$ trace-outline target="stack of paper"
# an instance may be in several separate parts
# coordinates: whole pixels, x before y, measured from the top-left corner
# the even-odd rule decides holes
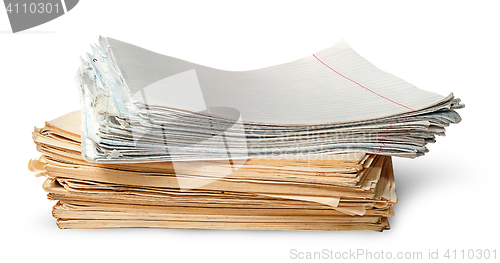
[[[464,106],[453,95],[445,96],[421,90],[394,76],[378,69],[355,52],[343,41],[330,48],[293,62],[252,71],[232,72],[210,68],[159,54],[110,38],[101,38],[98,45],[93,47],[93,54],[87,54],[87,60],[83,60],[76,79],[80,91],[83,111],[83,153],[86,160],[93,162],[136,162],[170,160],[225,160],[230,152],[231,159],[263,158],[281,156],[359,152],[408,157],[422,156],[427,150],[425,144],[435,141],[435,135],[444,135],[447,125],[461,121],[455,110]]]
[[[33,139],[43,156],[30,162],[29,169],[48,178],[44,185],[50,199],[59,200],[52,212],[60,228],[109,228],[132,227],[173,228],[318,230],[381,230],[390,228],[387,218],[393,215],[392,206],[397,202],[391,156],[418,157],[427,151],[426,144],[435,141],[435,135],[444,135],[447,125],[461,121],[456,109],[464,107],[452,94],[444,96],[421,90],[402,80],[375,67],[356,53],[343,41],[330,48],[293,62],[252,71],[232,72],[210,68],[159,54],[110,38],[101,38],[79,68],[76,80],[83,109],[46,123],[44,128],[35,130]]]
[[[197,161],[187,162],[189,169],[184,170],[185,174],[177,175],[172,162],[103,164],[90,163],[83,160],[80,151],[80,112],[74,112],[48,122],[43,129],[34,129],[33,138],[39,151],[44,154],[41,158],[30,161],[30,170],[47,178],[44,186],[50,200],[59,200],[52,211],[60,228],[110,228],[133,227],[166,228],[250,229],[315,230],[366,230],[381,231],[390,227],[386,218],[393,215],[392,207],[397,200],[390,157],[367,154],[341,154],[329,160],[249,159],[244,166],[224,177],[215,177],[228,166],[218,161]],[[189,183],[195,184],[196,188],[186,189]]]

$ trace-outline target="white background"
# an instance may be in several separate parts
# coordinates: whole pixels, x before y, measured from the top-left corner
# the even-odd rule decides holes
[[[108,1],[86,0],[62,17],[26,31],[12,34],[6,13],[0,9],[0,60],[2,167],[1,191],[1,237],[0,258],[37,262],[92,262],[101,260],[124,262],[155,260],[161,262],[180,262],[205,259],[211,262],[284,262],[290,260],[290,250],[307,251],[365,249],[395,253],[421,251],[426,259],[429,250],[439,249],[441,259],[446,249],[496,249],[500,259],[498,198],[500,186],[498,167],[498,106],[500,61],[499,8],[495,1],[469,1],[469,5],[459,1],[311,1],[307,3],[251,1],[245,4],[234,1],[209,3],[180,1]],[[35,177],[26,169],[29,159],[39,156],[31,139],[32,126],[42,127],[45,122],[80,107],[74,79],[81,55],[90,50],[89,45],[97,41],[99,35],[113,37],[157,52],[200,64],[226,70],[249,70],[291,61],[308,55],[333,45],[342,37],[360,54],[379,68],[404,79],[420,88],[444,95],[452,92],[466,104],[466,108],[460,111],[464,121],[447,129],[447,137],[439,137],[426,156],[415,159],[394,158],[395,174],[399,201],[395,207],[395,216],[390,219],[391,230],[383,232],[310,232],[132,229],[102,230],[59,230],[51,213],[53,202],[48,201],[41,186],[44,179]]]

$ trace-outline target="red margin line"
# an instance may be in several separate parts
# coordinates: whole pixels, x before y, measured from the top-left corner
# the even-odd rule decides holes
[[[375,92],[370,89],[365,87],[357,82],[345,76],[337,71],[326,64],[315,55],[313,53],[313,55],[317,60],[330,69],[342,77],[354,83],[368,91],[380,97],[398,105],[406,108],[412,111],[414,111],[413,109],[404,105],[394,101]]]

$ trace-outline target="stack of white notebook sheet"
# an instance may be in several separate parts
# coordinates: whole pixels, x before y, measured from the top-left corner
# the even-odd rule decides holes
[[[464,106],[453,95],[443,96],[419,89],[401,79],[380,70],[359,55],[343,41],[334,46],[293,62],[250,71],[226,71],[203,66],[150,51],[115,39],[102,37],[83,61],[76,78],[81,97],[83,125],[82,134],[82,154],[89,162],[139,162],[205,160],[233,160],[237,166],[240,159],[273,157],[292,158],[303,155],[325,158],[334,153],[359,152],[416,158],[427,152],[426,143],[435,142],[436,135],[444,135],[446,126],[462,120],[455,110]]]

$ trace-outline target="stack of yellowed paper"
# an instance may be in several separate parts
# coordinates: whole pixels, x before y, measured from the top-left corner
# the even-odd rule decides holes
[[[237,169],[222,160],[182,161],[182,173],[170,162],[118,163],[92,163],[84,160],[81,151],[81,112],[76,111],[47,122],[43,128],[34,130],[33,138],[41,157],[30,161],[29,169],[37,175],[48,177],[43,186],[50,200],[58,200],[52,211],[58,226],[63,229],[88,228],[178,228],[201,229],[266,229],[289,230],[364,230],[381,231],[389,228],[388,217],[393,216],[393,205],[397,202],[391,157],[364,153],[350,153],[323,155],[319,158],[248,159]]]

